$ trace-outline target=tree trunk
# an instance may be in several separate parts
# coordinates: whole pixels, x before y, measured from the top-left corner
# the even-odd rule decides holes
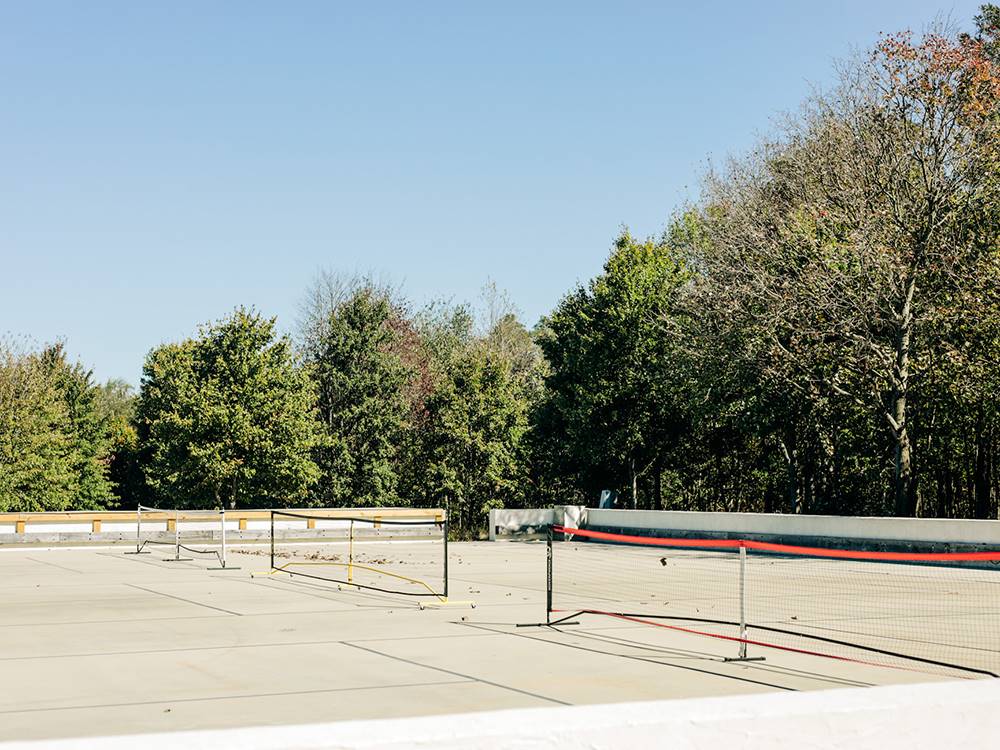
[[[722,503],[722,481],[721,458],[721,449],[716,448],[713,462],[715,470],[714,473],[714,505],[712,510],[718,512],[724,510]]]
[[[975,519],[985,519],[990,517],[992,505],[992,494],[990,464],[990,445],[989,434],[986,428],[982,413],[977,416],[975,443],[975,448],[974,507]]]
[[[946,465],[946,499],[945,499],[947,510],[946,517],[951,518],[956,518],[955,505],[955,482],[954,473],[950,465]]]
[[[1000,446],[1000,435],[997,434],[994,427],[990,448],[990,482],[994,498],[1000,500],[1000,471],[998,471],[997,450]],[[1000,519],[1000,507],[998,507],[997,515]],[[997,505],[1000,506],[1000,501]]]
[[[662,471],[661,459],[659,454],[654,463],[653,472],[654,470],[653,481],[653,496],[652,500],[654,509],[658,510],[662,509],[662,479],[661,475]]]
[[[936,495],[936,517],[941,518],[946,518],[945,501],[944,476],[942,468],[939,465],[935,471]]]
[[[921,482],[921,468],[919,464],[915,464],[911,458],[912,475],[911,488],[911,507],[913,508],[915,516],[920,518],[933,517],[933,509],[929,501],[925,496],[924,488]]]
[[[913,516],[913,511],[911,501],[912,475],[912,450],[908,433],[905,425],[897,431],[896,461],[895,468],[895,515],[900,516]],[[898,404],[897,411],[905,409],[905,396],[896,398]]]
[[[638,509],[637,500],[637,476],[635,468],[635,459],[633,454],[630,458],[630,462],[629,467],[631,479],[631,491],[632,509]]]
[[[894,388],[891,422],[896,443],[895,500],[895,512],[897,516],[913,516],[914,510],[912,455],[912,447],[907,422],[907,409],[910,357],[913,321],[912,306],[915,289],[915,279],[911,277],[906,283],[906,291],[902,308],[899,314],[899,325],[896,341],[896,352],[893,376]]]
[[[801,513],[801,506],[798,488],[798,476],[796,437],[794,425],[786,426],[785,436],[781,443],[786,463],[787,494],[790,507],[793,513]]]
[[[815,467],[807,463],[807,467],[804,473],[803,501],[799,513],[804,513],[815,507],[816,485],[816,476]]]
[[[842,507],[841,500],[841,469],[842,459],[838,445],[835,441],[831,443],[833,452],[831,458],[830,483],[830,499],[833,507],[838,508]]]

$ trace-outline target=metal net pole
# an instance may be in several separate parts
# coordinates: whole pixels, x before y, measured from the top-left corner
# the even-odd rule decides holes
[[[221,525],[221,567],[226,568],[226,531],[225,510],[224,508],[220,511]]]
[[[746,641],[747,635],[745,598],[746,600],[745,581],[746,557],[746,547],[741,543],[739,550],[739,610],[740,630],[739,659],[746,659],[747,655],[747,645]]]
[[[443,580],[443,591],[444,599],[448,600],[449,573],[448,569],[449,553],[448,547],[449,527],[449,521],[446,513],[443,524],[444,544],[444,557]]]
[[[348,571],[348,581],[349,583],[353,582],[353,551],[354,529],[354,522],[352,518],[349,524],[349,548]]]
[[[547,529],[547,563],[546,568],[547,572],[546,591],[546,623],[551,622],[551,615],[553,600],[553,533],[550,525]]]

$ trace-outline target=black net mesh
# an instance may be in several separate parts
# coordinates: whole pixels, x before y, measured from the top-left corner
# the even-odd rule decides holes
[[[728,540],[672,540],[608,534],[588,538],[586,530],[577,530],[571,540],[552,543],[551,620],[581,612],[608,616],[732,642],[733,657],[745,651],[764,656],[768,648],[870,664],[959,676],[1000,675],[1000,573],[1000,553],[980,554],[974,561],[961,554],[926,560],[915,554],[909,559],[887,559],[879,553],[849,553],[869,556],[863,560],[823,557],[823,549],[810,554],[805,548]]]

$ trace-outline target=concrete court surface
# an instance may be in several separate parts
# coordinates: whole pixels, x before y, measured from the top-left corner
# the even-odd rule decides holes
[[[452,543],[450,548],[452,599],[475,599],[477,608],[420,609],[406,597],[338,588],[325,582],[250,574],[270,567],[260,548],[229,555],[240,570],[208,571],[210,561],[163,562],[163,551],[143,556],[125,555],[126,547],[74,548],[10,548],[0,550],[0,658],[3,674],[0,696],[0,740],[88,736],[412,716],[486,710],[825,689],[941,679],[929,674],[861,665],[772,651],[764,662],[725,663],[735,644],[601,617],[561,629],[514,627],[544,618],[545,545],[537,542]]]

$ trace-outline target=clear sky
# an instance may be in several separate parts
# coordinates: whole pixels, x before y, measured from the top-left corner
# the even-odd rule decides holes
[[[613,238],[624,223],[639,235],[660,233],[673,210],[695,195],[706,164],[744,150],[815,87],[832,81],[834,61],[876,40],[879,31],[922,28],[940,16],[969,28],[978,3],[919,0],[796,2],[433,2],[248,1],[70,2],[0,0],[0,332],[29,337],[37,343],[61,339],[99,378],[122,377],[137,385],[145,352],[163,342],[182,338],[241,304],[255,306],[291,330],[303,291],[319,269],[374,273],[395,280],[417,305],[438,297],[473,301],[488,280],[507,290],[530,326],[577,283],[599,272]]]

